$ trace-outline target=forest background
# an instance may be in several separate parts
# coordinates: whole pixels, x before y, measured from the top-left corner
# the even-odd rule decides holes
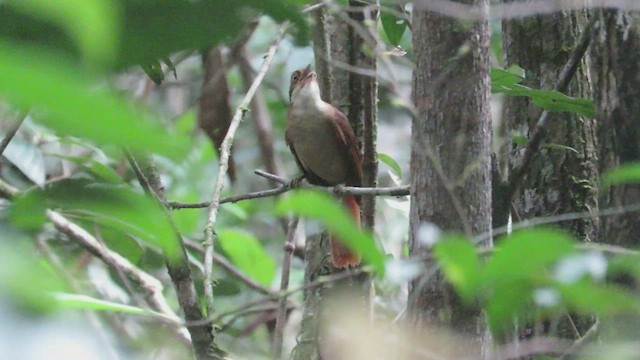
[[[0,238],[0,358],[116,359],[120,358],[277,359],[400,359],[637,358],[640,303],[637,291],[640,194],[640,127],[637,95],[640,88],[640,2],[620,0],[595,1],[553,0],[489,2],[485,0],[347,1],[246,0],[230,1],[134,0],[0,1],[0,154],[1,233]],[[364,189],[290,186],[298,172],[283,137],[290,72],[311,64],[317,70],[324,99],[344,111],[356,132],[364,159]],[[327,256],[325,227],[363,255],[363,267],[342,271],[332,268]],[[364,232],[357,229],[332,195],[362,194]]]

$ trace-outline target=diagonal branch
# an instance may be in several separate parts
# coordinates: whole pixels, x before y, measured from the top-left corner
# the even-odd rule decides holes
[[[272,46],[270,47],[261,67],[252,84],[241,103],[238,107],[232,119],[225,137],[220,148],[220,160],[211,203],[209,204],[207,222],[205,228],[205,238],[204,243],[205,255],[204,264],[205,268],[204,279],[204,292],[208,310],[210,316],[214,311],[213,286],[213,278],[212,274],[213,262],[213,243],[215,234],[214,229],[220,204],[220,200],[226,174],[228,170],[230,152],[236,131],[244,115],[247,110],[254,95],[262,81],[273,59],[279,44],[284,36],[287,25],[285,24],[281,28]]]
[[[502,203],[505,208],[509,208],[515,194],[518,191],[535,155],[538,151],[545,137],[549,112],[545,109],[541,114],[526,149],[520,166],[513,171],[513,176],[507,185],[505,194]],[[559,80],[554,89],[555,90],[562,93],[566,91],[571,80],[575,74],[582,59],[591,41],[597,17],[593,17],[584,29],[575,47],[572,51],[562,71],[559,76]]]

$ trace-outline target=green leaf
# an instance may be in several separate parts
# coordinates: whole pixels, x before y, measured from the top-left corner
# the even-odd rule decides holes
[[[131,314],[164,318],[172,321],[176,320],[158,312],[153,311],[134,306],[104,300],[84,295],[64,293],[53,293],[51,297],[52,297],[58,306],[67,308],[87,310],[91,310],[117,312]]]
[[[70,0],[64,1],[28,0],[44,10],[34,7],[0,6],[0,38],[26,42],[51,49],[62,50],[75,57],[82,56],[91,59],[108,59],[112,49],[115,56],[108,64],[120,68],[149,63],[164,58],[177,51],[210,48],[224,41],[232,41],[246,23],[262,13],[281,23],[288,20],[292,23],[296,42],[301,45],[309,40],[309,29],[299,8],[283,0],[241,0],[231,1],[209,0],[194,1],[176,0]],[[76,18],[81,11],[83,18]],[[98,14],[106,15],[97,19]]]
[[[497,282],[488,295],[486,309],[490,328],[494,336],[500,337],[500,335],[510,330],[513,324],[513,319],[517,317],[526,322],[524,318],[527,314],[528,305],[531,301],[532,288],[530,284],[523,282]]]
[[[378,153],[378,159],[393,169],[399,177],[402,177],[402,170],[398,163],[390,156],[386,154],[382,153]]]
[[[125,232],[150,244],[161,248],[170,260],[176,260],[180,258],[181,251],[177,240],[175,231],[167,216],[166,211],[154,200],[127,187],[92,183],[85,180],[64,180],[53,183],[42,190],[38,189],[30,191],[16,199],[10,208],[10,218],[16,225],[31,229],[39,225],[45,208],[58,209],[71,213],[77,217],[82,218]]]
[[[12,300],[16,305],[30,310],[41,311],[49,311],[55,306],[46,295],[50,291],[67,291],[66,286],[59,274],[50,267],[48,263],[35,256],[32,246],[32,241],[27,235],[18,231],[6,222],[0,222],[0,253],[4,255],[0,264],[0,292],[3,296],[3,301],[8,294],[8,300]]]
[[[396,16],[396,15],[383,10],[380,16],[381,23],[387,37],[392,45],[398,46],[402,38],[407,27],[407,23],[406,19]],[[398,5],[399,6],[394,6],[394,10],[402,14],[404,11],[402,6]]]
[[[326,226],[330,232],[336,234],[338,240],[343,242],[348,248],[361,254],[363,260],[373,266],[380,274],[384,274],[384,266],[386,258],[377,246],[371,234],[364,233],[355,225],[351,216],[344,207],[339,204],[337,200],[328,194],[323,192],[308,190],[295,191],[290,197],[280,200],[276,205],[275,210],[277,214],[284,215],[291,212],[297,215],[308,217],[318,220]]]
[[[74,40],[84,58],[94,63],[107,64],[116,58],[120,25],[120,18],[118,2],[111,0],[67,0],[61,1],[39,0],[10,0],[6,4],[27,15],[33,15],[46,21],[54,23],[65,30],[70,38]]]
[[[157,59],[147,64],[142,64],[142,68],[149,77],[155,84],[160,85],[164,79],[164,73],[161,64]]]
[[[58,156],[58,157],[75,163],[82,167],[85,171],[94,176],[98,180],[113,184],[122,184],[123,181],[119,174],[109,166],[90,157],[64,156]]]
[[[185,153],[188,143],[186,137],[172,137],[157,123],[151,122],[148,115],[109,90],[98,86],[91,76],[58,59],[54,54],[36,51],[18,46],[0,42],[0,95],[22,109],[33,108],[39,110],[33,115],[38,121],[62,134],[87,138],[98,143],[129,147],[134,150],[157,152],[168,157],[177,158]]]
[[[520,96],[529,97],[534,104],[550,112],[559,112],[564,111],[576,113],[582,116],[593,118],[595,115],[595,106],[592,100],[575,98],[568,96],[557,91],[533,89],[520,84],[524,77],[524,70],[518,67],[512,67],[506,70],[493,68],[491,71],[492,89],[492,93],[503,93],[510,96]]]
[[[476,250],[471,241],[467,238],[455,236],[448,236],[437,242],[434,247],[434,255],[438,260],[446,277],[463,299],[467,303],[471,302],[482,274],[482,270]]]
[[[486,282],[515,282],[536,278],[540,272],[564,256],[574,251],[574,242],[568,235],[556,230],[542,228],[517,231],[510,236],[504,237],[497,241],[494,254],[487,264],[484,275]]]
[[[635,162],[622,165],[608,171],[603,175],[602,183],[602,187],[605,188],[611,186],[623,184],[634,184],[640,182],[640,162]]]
[[[637,298],[632,293],[617,286],[606,284],[599,284],[588,280],[584,280],[573,284],[565,285],[567,284],[558,285],[558,288],[562,295],[567,305],[571,310],[584,313],[591,313],[603,316],[619,314],[623,314],[640,311],[640,305]]]
[[[234,264],[252,278],[265,286],[269,286],[273,280],[276,272],[276,265],[274,260],[262,247],[259,241],[252,234],[237,230],[222,230],[218,236],[218,240],[222,248]]]

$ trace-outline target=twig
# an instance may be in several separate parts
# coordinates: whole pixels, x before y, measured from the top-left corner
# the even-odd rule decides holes
[[[211,322],[218,323],[226,316],[232,315],[277,299],[283,296],[288,296],[298,292],[315,288],[329,283],[336,282],[365,273],[370,272],[372,269],[368,267],[361,267],[348,272],[342,272],[320,277],[316,280],[299,287],[275,294],[272,296],[266,296],[246,303],[236,308],[218,314]]]
[[[295,246],[295,235],[299,221],[299,217],[293,217],[290,222],[288,229],[286,242],[284,248],[284,257],[283,261],[280,291],[283,295],[279,299],[274,333],[273,338],[273,359],[278,360],[281,358],[282,352],[284,326],[286,321],[288,296],[286,294],[287,289],[288,291],[291,263]]]
[[[544,109],[539,118],[531,138],[525,150],[521,164],[518,168],[513,171],[514,176],[510,180],[505,193],[502,203],[504,207],[509,207],[516,193],[519,189],[525,176],[530,169],[531,163],[539,149],[542,142],[544,140],[549,112]],[[593,17],[584,29],[578,42],[572,51],[559,77],[559,80],[554,89],[554,90],[562,93],[566,91],[571,80],[575,74],[581,60],[589,46],[597,17]]]
[[[181,338],[189,344],[191,344],[191,339],[189,333],[185,327],[176,325],[182,322],[180,318],[175,314],[167,302],[163,295],[163,285],[159,280],[140,269],[134,265],[125,258],[109,249],[98,242],[96,238],[79,226],[73,223],[57,212],[52,210],[46,210],[46,216],[54,225],[57,230],[75,240],[82,246],[105,263],[110,266],[126,274],[129,278],[137,283],[145,293],[145,299],[152,309],[175,321],[175,325]]]
[[[560,360],[567,358],[570,355],[575,353],[588,341],[596,335],[599,330],[600,321],[597,317],[594,323],[585,334],[574,342],[572,346],[563,353],[561,357],[557,358]]]
[[[205,228],[205,236],[204,245],[205,253],[204,264],[205,268],[204,279],[204,292],[208,310],[210,314],[214,311],[213,282],[213,276],[212,272],[213,264],[213,251],[214,229],[217,219],[221,195],[228,166],[230,151],[236,131],[256,91],[266,74],[276,52],[278,46],[281,40],[284,36],[287,24],[281,26],[280,30],[272,46],[271,46],[255,79],[240,105],[238,107],[230,123],[229,128],[221,146],[219,158],[220,160],[213,193],[212,200],[208,208],[208,213],[207,222]]]
[[[227,271],[233,276],[239,280],[245,283],[248,287],[253,289],[263,294],[268,295],[274,295],[275,293],[262,285],[258,283],[251,278],[242,271],[229,262],[222,256],[218,254],[214,253],[213,256],[213,262],[215,263]],[[190,248],[203,254],[204,254],[204,250],[201,245],[192,241],[185,241],[185,245]]]
[[[333,187],[327,187],[312,185],[304,182],[299,184],[297,188],[313,189],[320,190],[339,195],[363,195],[400,197],[409,195],[409,185],[394,187],[378,187],[374,188],[354,187],[339,186]],[[290,186],[290,180],[259,170],[254,171],[258,175],[283,185],[276,188],[227,197],[220,200],[218,204],[229,203],[233,203],[245,200],[275,196],[295,189],[294,187]],[[210,206],[211,202],[187,203],[172,201],[165,204],[173,209],[187,209],[204,208]]]
[[[28,112],[22,112],[18,117],[16,121],[7,133],[0,144],[0,155],[2,155],[4,151],[7,147],[17,132],[19,128],[28,115]]]

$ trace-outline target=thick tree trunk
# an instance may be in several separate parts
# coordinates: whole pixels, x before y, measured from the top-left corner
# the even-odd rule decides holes
[[[599,24],[590,55],[591,76],[594,86],[594,98],[596,106],[598,122],[597,126],[599,165],[600,172],[604,173],[622,164],[640,161],[640,101],[638,101],[638,89],[640,89],[640,18],[638,14],[612,10],[599,10],[593,12]],[[599,241],[631,248],[637,247],[640,243],[640,221],[637,211],[624,214],[602,217]],[[640,204],[640,185],[626,185],[601,189],[599,198],[601,210]],[[604,324],[602,333],[609,339],[616,341],[639,341],[638,330],[640,323],[640,317],[628,315],[623,317],[610,319]],[[626,278],[622,277],[614,280],[637,288],[637,283]]]
[[[510,204],[513,222],[539,217],[575,212],[598,212],[597,190],[598,186],[598,176],[596,142],[596,121],[573,113],[561,112],[550,114],[546,122],[542,144],[535,154]],[[585,12],[560,13],[504,22],[504,43],[508,66],[517,65],[526,71],[525,85],[550,91],[556,87],[560,75],[588,22]],[[516,134],[531,137],[543,111],[526,98],[508,98],[504,120],[505,134]],[[599,225],[597,217],[585,217],[577,220],[563,222],[558,224],[583,242],[596,241]],[[582,56],[580,64],[565,93],[578,98],[590,98],[592,91],[586,68],[586,58]],[[572,338],[578,337],[592,324],[592,317],[572,317],[568,315],[561,318],[558,330],[560,336]],[[521,167],[525,146],[511,153],[510,162],[512,169]],[[520,336],[530,337],[533,326],[520,330]]]
[[[527,170],[525,178],[514,198],[512,216],[514,222],[535,217],[555,215],[571,212],[598,211],[597,194],[597,162],[595,120],[564,112],[550,114],[545,132],[546,136],[542,146]],[[585,13],[580,12],[554,14],[504,22],[504,40],[508,66],[518,65],[526,71],[525,86],[550,90],[556,86],[560,74],[586,23]],[[542,110],[534,105],[526,98],[508,98],[504,121],[508,134],[513,132],[527,136],[532,134]],[[596,239],[598,228],[598,218],[585,218],[560,224],[584,242]],[[591,91],[583,57],[581,64],[566,93],[571,96],[590,99]],[[516,151],[510,160],[512,167],[518,167],[521,163],[523,151]]]
[[[416,65],[413,82],[413,99],[417,112],[412,125],[410,239],[410,252],[412,256],[423,255],[429,251],[420,239],[421,227],[431,222],[444,231],[463,231],[468,234],[486,232],[491,230],[491,186],[490,157],[491,137],[489,61],[489,33],[487,20],[468,24],[430,12],[413,11],[413,41]],[[418,326],[441,325],[451,327],[466,334],[472,347],[486,348],[487,331],[480,310],[464,307],[439,273],[431,277],[428,273],[412,283],[409,296],[409,311]],[[486,6],[486,0],[465,1],[465,3]],[[433,264],[430,260],[427,265],[431,268]]]
[[[594,98],[596,105],[598,122],[597,126],[599,165],[600,172],[603,173],[621,164],[640,161],[640,122],[638,118],[640,111],[640,102],[637,95],[640,84],[640,19],[639,15],[617,11],[598,11],[593,14],[599,21],[598,33],[594,40],[591,55],[591,74],[594,84]],[[598,239],[602,242],[631,247],[639,246],[640,220],[636,212],[601,218],[602,228]],[[636,185],[610,187],[600,192],[600,207],[604,209],[640,203],[640,187]]]

